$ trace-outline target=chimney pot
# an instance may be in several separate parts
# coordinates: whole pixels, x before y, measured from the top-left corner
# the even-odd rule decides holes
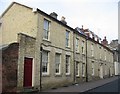
[[[66,20],[65,22],[65,17],[63,15],[61,18],[61,22],[65,24],[67,24]]]

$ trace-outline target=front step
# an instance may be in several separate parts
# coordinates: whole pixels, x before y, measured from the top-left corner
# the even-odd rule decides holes
[[[29,87],[25,88],[24,88],[22,92],[27,93],[36,93],[40,90],[36,89],[35,89],[32,87],[29,88]]]

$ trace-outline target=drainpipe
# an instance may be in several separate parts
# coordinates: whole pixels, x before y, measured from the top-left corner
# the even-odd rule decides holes
[[[75,85],[76,83],[76,68],[75,65],[76,67],[75,60],[75,39],[74,35],[75,37],[75,32],[73,32],[73,57],[74,69],[74,76],[73,81]]]
[[[40,60],[40,91],[42,91],[42,83],[41,85],[42,79],[42,51],[43,49],[41,44],[40,51],[40,57],[41,55]]]
[[[88,82],[88,70],[87,67],[88,69],[87,64],[87,45],[88,35],[86,38],[86,82]]]

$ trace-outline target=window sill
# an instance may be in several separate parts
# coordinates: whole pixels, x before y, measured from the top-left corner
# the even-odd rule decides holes
[[[47,39],[43,38],[43,42],[44,41],[51,43],[51,41]]]
[[[70,49],[70,46],[66,46],[67,49]]]
[[[85,53],[82,53],[83,56],[85,56]]]
[[[66,76],[70,76],[70,73],[66,73]]]
[[[80,54],[80,52],[76,51],[76,54]]]
[[[82,75],[82,78],[85,78],[85,75]]]
[[[78,75],[75,76],[78,78],[80,78],[80,76]]]
[[[45,77],[51,77],[49,76],[51,75],[47,74],[42,73],[42,76]]]
[[[62,75],[60,74],[55,74],[55,77],[62,77]]]

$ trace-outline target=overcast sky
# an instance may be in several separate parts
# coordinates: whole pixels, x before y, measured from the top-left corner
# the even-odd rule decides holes
[[[61,17],[62,16],[64,16],[66,18],[67,24],[73,28],[78,27],[82,28],[81,27],[83,24],[83,28],[88,28],[96,34],[103,39],[105,35],[110,43],[111,40],[118,39],[118,1],[120,0],[0,0],[0,14],[2,14],[5,9],[10,5],[12,1],[15,1],[22,4],[26,5],[30,7],[38,8],[43,11],[50,15],[51,12],[55,12],[58,14],[58,18],[60,21]]]

